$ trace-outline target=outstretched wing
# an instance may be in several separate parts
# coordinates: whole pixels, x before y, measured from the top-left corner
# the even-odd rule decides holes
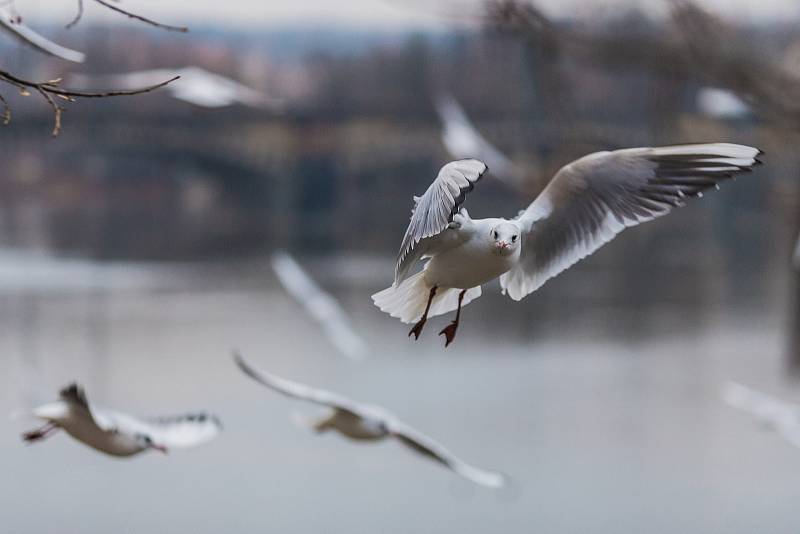
[[[442,167],[437,177],[421,197],[415,199],[415,205],[412,211],[411,220],[404,237],[398,256],[395,273],[395,286],[405,279],[410,268],[424,255],[425,247],[420,245],[422,241],[435,236],[447,228],[468,193],[474,188],[474,184],[483,176],[488,168],[483,162],[473,159],[452,161]]]
[[[313,388],[309,386],[282,378],[270,373],[257,370],[248,364],[238,352],[234,352],[234,361],[243,372],[258,382],[286,396],[307,401],[350,413],[361,418],[364,411],[357,403],[340,395],[320,389]]]
[[[537,289],[548,280],[595,251],[624,229],[661,216],[684,204],[687,197],[700,197],[704,191],[737,174],[748,172],[759,162],[756,158],[762,151],[748,146],[723,143],[628,149],[590,154],[563,167],[519,218],[524,234],[520,259],[515,267],[501,277],[501,285],[511,298],[518,300]]]
[[[16,20],[9,12],[4,9],[0,8],[0,28],[4,29],[18,40],[44,53],[69,61],[79,63],[83,62],[85,57],[83,53],[64,47],[44,37],[22,23]]]
[[[390,419],[385,422],[390,433],[401,442],[415,451],[445,466],[460,475],[478,484],[492,488],[499,488],[505,485],[507,480],[503,474],[481,469],[468,464],[453,454],[440,444],[397,419]]]

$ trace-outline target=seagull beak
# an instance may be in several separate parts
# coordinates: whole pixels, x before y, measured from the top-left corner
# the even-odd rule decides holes
[[[152,443],[151,448],[156,450],[164,454],[168,454],[168,450],[165,446],[157,444],[153,444]]]
[[[503,250],[509,247],[509,243],[505,241],[500,241],[496,243],[496,247],[501,250]]]

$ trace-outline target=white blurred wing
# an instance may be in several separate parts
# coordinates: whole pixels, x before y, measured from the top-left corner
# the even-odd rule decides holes
[[[103,409],[102,415],[113,423],[121,433],[134,434],[143,434],[150,437],[155,444],[164,446],[168,449],[193,447],[209,441],[216,437],[222,431],[222,425],[217,417],[203,412],[175,416],[154,418],[138,418],[128,414]]]
[[[478,484],[492,488],[499,488],[505,485],[507,481],[503,474],[481,469],[468,464],[456,456],[440,444],[397,419],[391,418],[385,421],[387,428],[392,435],[404,444],[420,454],[440,463],[460,475]]]
[[[398,255],[395,273],[395,285],[401,283],[407,276],[409,270],[426,252],[429,239],[436,236],[445,230],[464,201],[467,194],[473,189],[475,184],[486,172],[487,167],[483,162],[473,159],[452,161],[442,167],[434,181],[421,197],[416,198],[409,225],[404,236]]]
[[[322,328],[326,336],[342,355],[356,359],[363,358],[369,350],[363,338],[357,334],[351,325],[349,317],[335,299],[321,289],[289,254],[281,251],[274,254],[272,260],[272,266],[279,280],[286,290]]]
[[[69,61],[79,63],[83,62],[86,57],[83,53],[64,47],[44,37],[20,22],[16,22],[15,19],[7,10],[0,8],[0,28],[4,29],[18,40],[44,53]]]
[[[375,415],[354,401],[340,395],[324,390],[315,388],[283,378],[273,374],[257,370],[248,364],[239,353],[234,353],[234,360],[238,367],[247,375],[258,382],[288,397],[299,399],[336,409],[348,412],[360,417],[364,414],[371,417]]]
[[[661,216],[684,204],[687,196],[702,196],[702,192],[737,174],[750,171],[760,151],[751,147],[726,143],[681,145],[652,148],[636,148],[590,154],[563,167],[534,201],[519,217],[524,235],[520,260],[512,270],[501,276],[501,285],[511,298],[518,300],[537,289],[549,279],[595,251],[624,229]]]
[[[508,182],[515,187],[520,187],[519,173],[512,161],[484,138],[471,122],[462,107],[452,95],[445,94],[439,96],[435,101],[435,106],[442,125],[442,141],[451,156],[455,158],[475,158],[486,163],[494,175]]]
[[[800,408],[797,404],[789,403],[743,385],[731,382],[723,389],[722,398],[729,405],[751,415],[759,422],[778,432],[785,440],[800,448]]]

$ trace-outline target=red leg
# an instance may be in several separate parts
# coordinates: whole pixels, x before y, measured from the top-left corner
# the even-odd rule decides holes
[[[437,290],[437,286],[433,286],[430,291],[429,296],[425,310],[420,320],[415,324],[411,330],[408,335],[409,337],[413,334],[415,336],[415,340],[418,339],[427,320],[427,316],[429,312],[432,302]]]
[[[45,425],[37,429],[27,432],[22,435],[22,439],[28,443],[31,443],[42,440],[46,438],[58,429],[56,425],[52,423],[48,423]]]
[[[454,340],[459,323],[460,316],[460,312],[464,296],[467,290],[465,289],[459,293],[457,311],[455,319],[446,327],[438,335],[445,335],[446,339],[445,347],[449,346],[450,343]]]

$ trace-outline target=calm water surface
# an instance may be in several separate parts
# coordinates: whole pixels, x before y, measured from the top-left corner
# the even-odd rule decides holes
[[[392,268],[389,258],[302,259],[325,288],[337,295],[374,352],[362,363],[340,357],[296,303],[289,299],[270,272],[268,258],[197,265],[102,264],[7,252],[0,267],[0,401],[9,414],[0,437],[2,533],[218,533],[222,532],[475,533],[799,533],[800,452],[719,402],[720,387],[731,378],[788,398],[800,398],[786,377],[787,321],[791,292],[786,276],[752,270],[727,279],[700,266],[674,266],[620,283],[597,263],[574,269],[522,303],[511,303],[489,287],[484,297],[466,308],[457,342],[445,352],[436,333],[450,319],[436,318],[418,343],[408,340],[404,326],[373,309],[368,296],[388,282]],[[120,460],[99,455],[61,434],[37,446],[23,446],[18,434],[36,423],[18,414],[74,378],[84,384],[94,402],[144,415],[168,414],[207,407],[221,416],[226,429],[219,439],[198,449]],[[334,435],[312,436],[291,423],[292,412],[316,414],[315,408],[291,401],[257,386],[239,373],[228,356],[235,346],[262,368],[389,408],[472,463],[510,473],[516,482],[513,490],[500,494],[477,488],[395,444],[353,445]]]

